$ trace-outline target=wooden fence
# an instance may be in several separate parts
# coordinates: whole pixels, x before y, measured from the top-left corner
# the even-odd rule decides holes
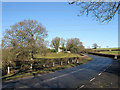
[[[20,61],[19,59],[19,61],[15,61],[16,65],[16,67],[14,67],[8,66],[8,68],[7,73],[10,74],[11,72],[15,72],[14,73],[19,71],[22,70],[20,71],[34,70],[36,71],[39,70],[46,68],[53,67],[57,65],[65,65],[75,63],[79,63],[80,60],[84,60],[87,56],[88,57],[87,55],[85,55],[78,57],[64,58],[55,58],[51,59],[43,58],[45,59],[41,58],[37,58],[33,60],[24,61]]]

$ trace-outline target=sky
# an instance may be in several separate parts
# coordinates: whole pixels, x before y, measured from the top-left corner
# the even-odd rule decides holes
[[[77,16],[79,13],[79,6],[73,5],[69,5],[68,2],[34,2],[36,3],[30,2],[3,2],[2,5],[2,33],[3,35],[6,28],[7,30],[11,26],[20,21],[31,19],[29,20],[36,20],[42,24],[46,29],[48,32],[48,37],[45,39],[48,40],[50,42],[53,38],[58,37],[63,38],[66,40],[70,38],[79,38],[80,40],[86,48],[91,47],[92,47],[93,43],[97,43],[101,48],[106,48],[106,46],[113,48],[114,47],[118,47],[118,15],[116,14],[112,21],[107,24],[108,23],[104,23],[102,24],[95,20],[95,18],[91,15],[87,16],[85,15],[81,16]]]

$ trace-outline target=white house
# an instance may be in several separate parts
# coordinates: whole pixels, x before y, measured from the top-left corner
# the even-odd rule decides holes
[[[58,52],[62,52],[62,47],[58,47]]]
[[[58,50],[57,54],[58,52],[62,52],[63,51],[62,47],[59,47]],[[71,53],[71,51],[64,51],[65,54],[66,53]]]

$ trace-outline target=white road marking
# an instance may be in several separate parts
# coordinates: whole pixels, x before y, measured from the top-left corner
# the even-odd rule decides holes
[[[86,85],[82,85],[79,89],[84,87]]]
[[[97,74],[100,76],[102,73]]]
[[[106,70],[105,68],[104,73]]]
[[[75,71],[65,74],[55,77],[45,80],[42,82],[47,82],[58,78],[66,76],[79,71],[84,69],[78,69],[80,70]]]
[[[90,81],[90,82],[94,80],[96,78],[92,78]]]

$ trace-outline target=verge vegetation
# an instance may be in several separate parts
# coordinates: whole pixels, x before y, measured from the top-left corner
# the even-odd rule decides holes
[[[98,48],[96,49],[91,49],[94,50],[111,50],[116,49],[120,49],[120,48]]]
[[[34,76],[48,73],[53,72],[60,70],[69,68],[77,66],[83,64],[87,63],[87,62],[92,60],[92,58],[87,56],[88,57],[86,57],[81,60],[80,59],[78,63],[72,63],[65,65],[56,65],[53,67],[46,67],[42,69],[36,71],[30,70],[26,72],[21,72],[14,74],[9,74],[2,76],[2,80],[5,81],[11,80],[15,80],[20,78],[24,78],[30,76]]]
[[[64,53],[58,52],[60,53],[47,53],[46,56],[39,54],[35,54],[34,57],[37,58],[63,58],[76,57],[80,57],[81,55],[80,54],[70,53]]]
[[[86,55],[84,56],[80,55],[80,53],[84,53],[84,50],[85,48],[83,44],[80,40],[79,38],[70,38],[66,40],[62,39],[64,38],[57,37],[53,38],[50,42],[44,39],[48,36],[48,32],[44,26],[40,23],[35,20],[25,20],[23,21],[17,22],[17,23],[11,26],[10,27],[10,28],[5,30],[1,45],[2,51],[2,79],[5,80],[15,78],[22,77],[30,75],[34,73],[39,73],[43,74],[44,73],[58,70],[71,67],[74,66],[84,63],[85,63],[92,59],[90,58]]]
[[[119,53],[120,51],[103,51],[105,52],[100,52],[98,53],[107,54],[118,55],[119,55]]]
[[[97,48],[95,49],[85,49],[85,53],[86,52],[97,55],[110,57],[115,59],[120,60],[120,48]]]

